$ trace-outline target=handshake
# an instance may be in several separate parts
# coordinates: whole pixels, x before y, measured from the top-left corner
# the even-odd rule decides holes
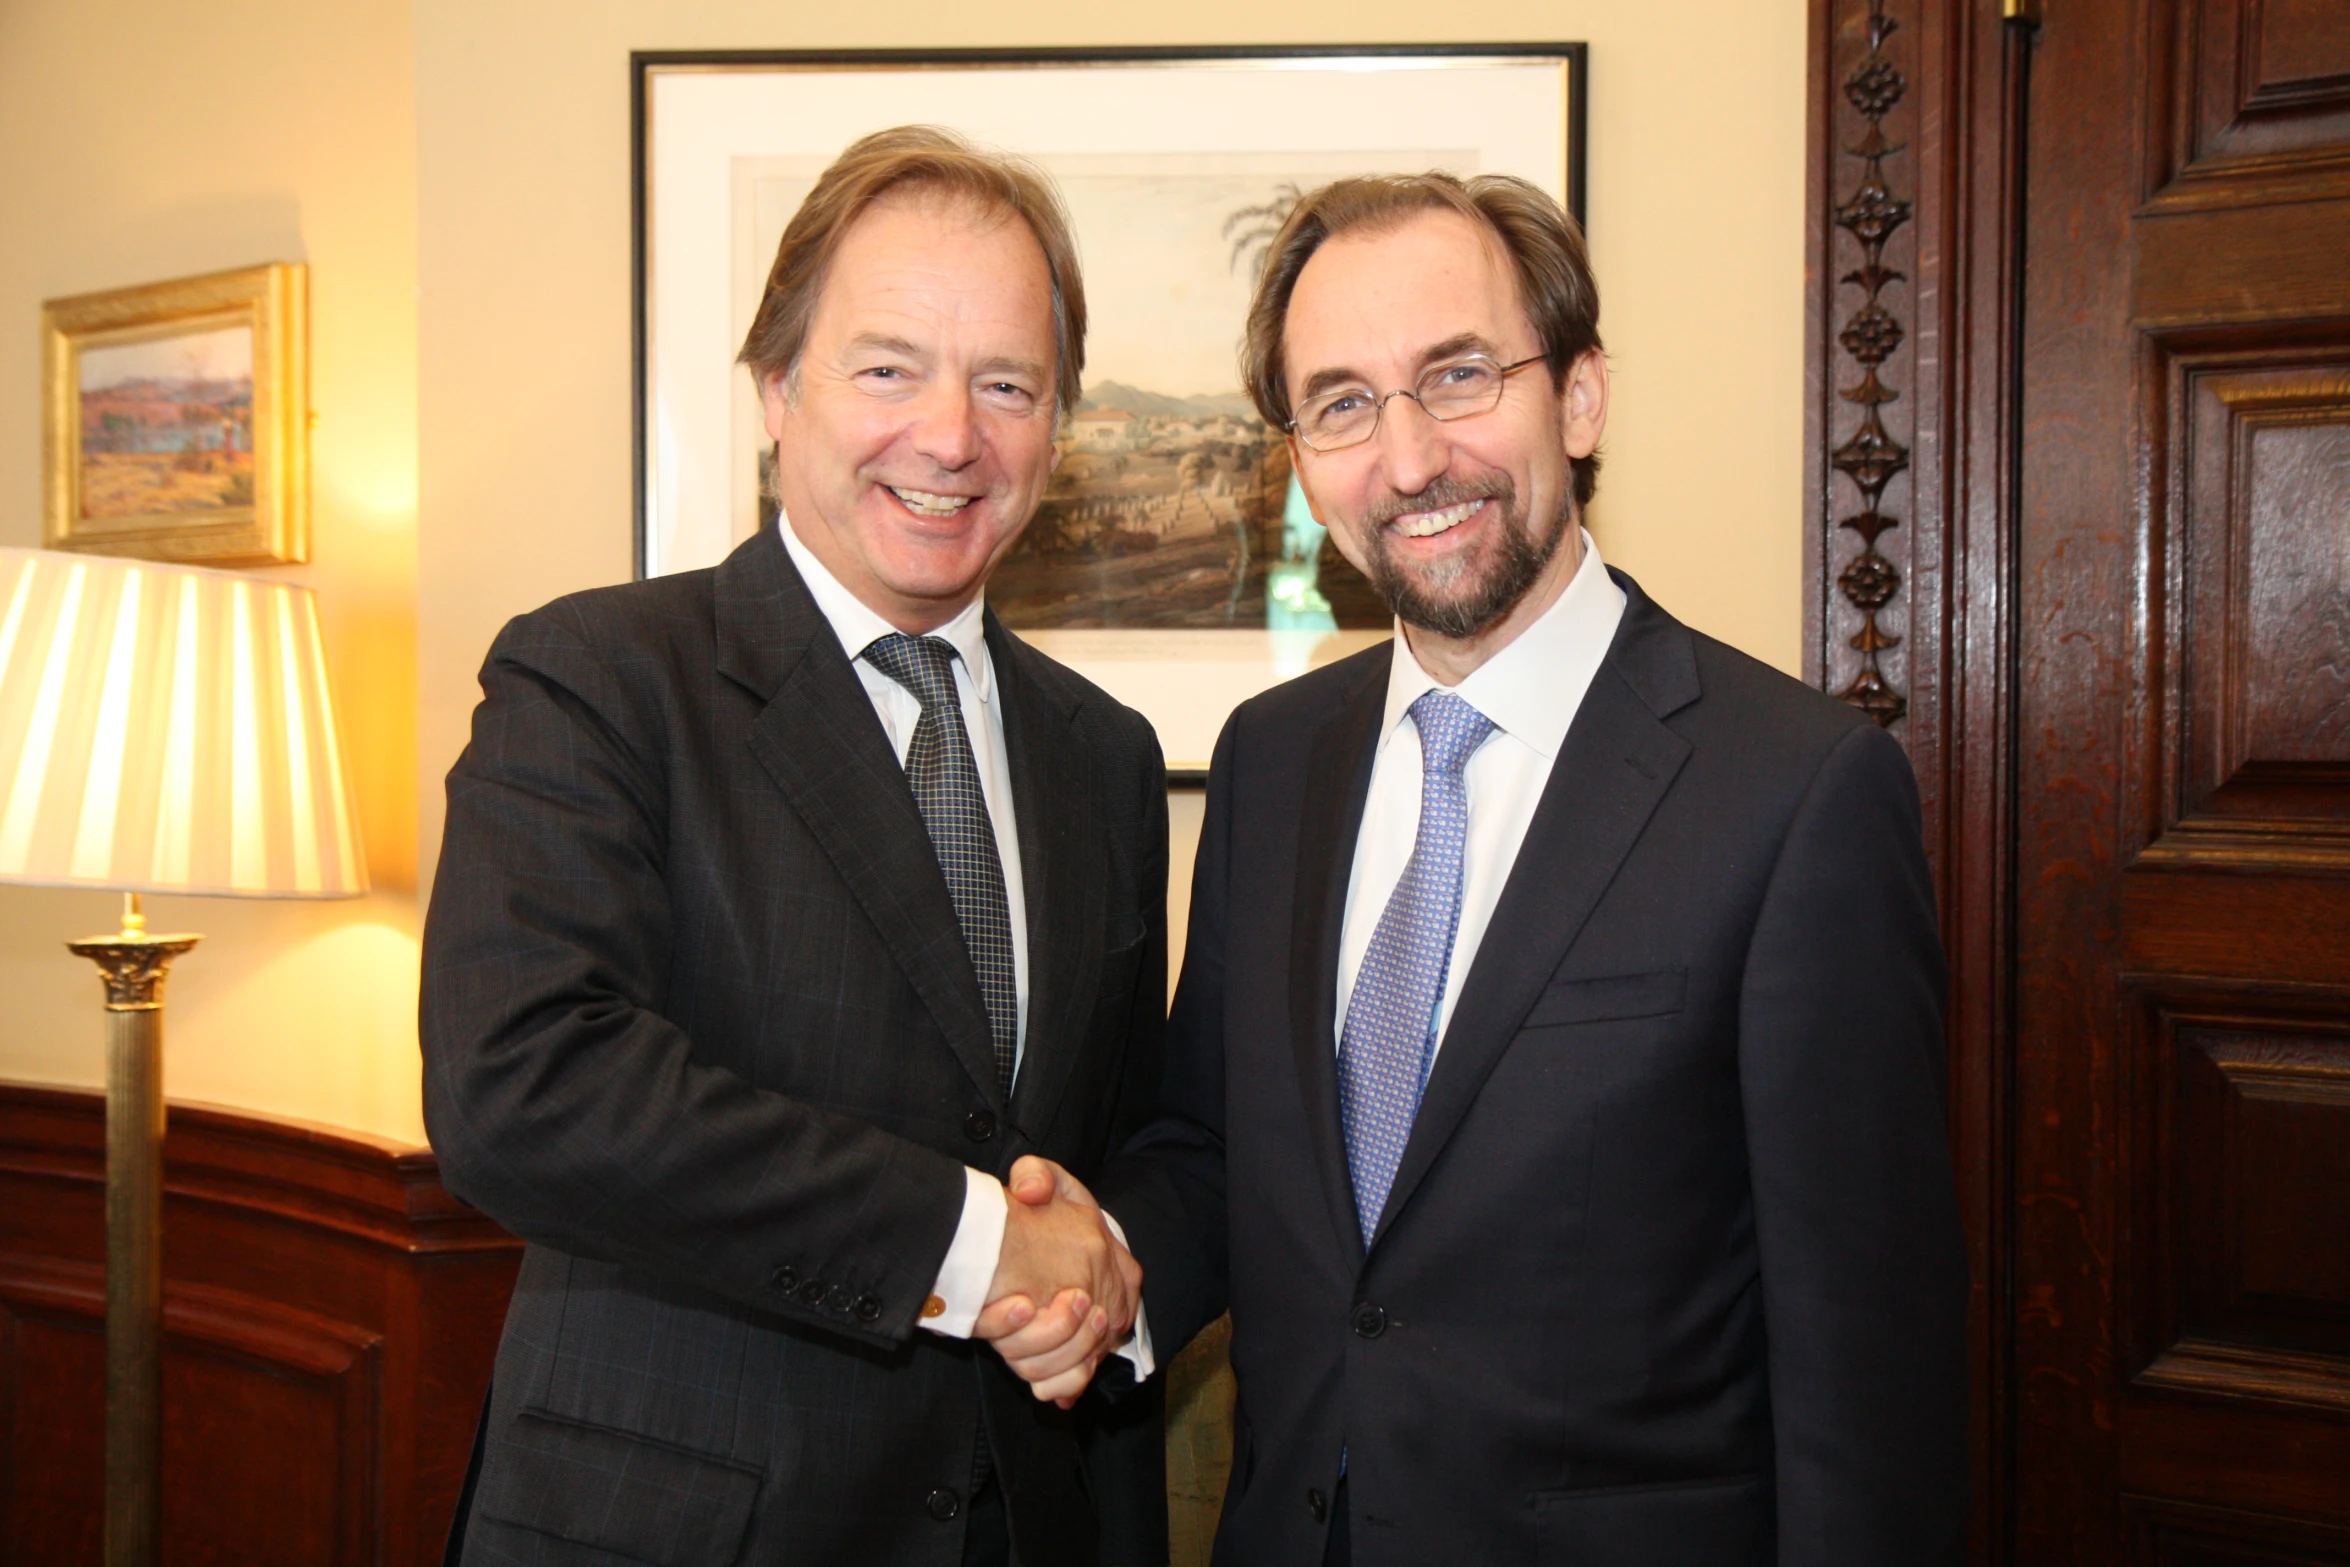
[[[1005,1184],[1008,1200],[1006,1228],[987,1302],[974,1327],[974,1336],[988,1341],[1038,1398],[1070,1408],[1089,1384],[1099,1364],[1130,1336],[1139,1313],[1142,1271],[1086,1188],[1057,1163],[1032,1155],[1016,1161]]]

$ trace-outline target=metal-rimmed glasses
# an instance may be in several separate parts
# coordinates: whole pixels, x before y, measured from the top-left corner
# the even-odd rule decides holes
[[[1325,454],[1366,442],[1376,433],[1386,403],[1397,397],[1409,397],[1433,420],[1447,422],[1486,413],[1498,405],[1508,376],[1546,358],[1540,354],[1503,366],[1484,353],[1472,353],[1438,362],[1422,372],[1413,387],[1379,395],[1359,386],[1321,393],[1303,403],[1287,426],[1310,450]]]

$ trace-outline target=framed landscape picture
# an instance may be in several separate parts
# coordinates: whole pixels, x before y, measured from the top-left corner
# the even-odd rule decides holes
[[[1007,626],[1148,715],[1179,780],[1202,771],[1226,714],[1254,692],[1387,637],[1391,623],[1368,586],[1335,552],[1291,478],[1287,448],[1242,392],[1237,351],[1247,302],[1269,242],[1299,193],[1346,174],[1431,170],[1522,175],[1582,217],[1585,48],[1565,43],[1504,46],[1183,50],[638,54],[636,58],[637,571],[648,576],[712,565],[770,518],[759,481],[764,435],[754,386],[734,363],[784,226],[835,154],[861,135],[909,120],[939,124],[1036,162],[1061,188],[1077,233],[1091,318],[1083,399],[1062,425],[1062,459],[1035,519],[991,579],[987,599]]]
[[[49,548],[218,564],[287,562],[307,559],[306,267],[272,264],[231,272],[47,301],[42,308],[45,447],[45,542]]]

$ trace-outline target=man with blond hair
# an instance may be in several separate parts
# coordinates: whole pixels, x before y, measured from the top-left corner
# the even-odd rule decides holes
[[[1066,216],[1039,173],[930,129],[867,136],[828,169],[787,229],[742,356],[762,396],[780,517],[715,568],[571,596],[511,622],[488,654],[471,743],[450,775],[447,834],[426,933],[422,1014],[427,1119],[448,1185],[527,1241],[450,1558],[467,1564],[788,1563],[1074,1567],[1164,1560],[1164,1506],[1155,1413],[1148,1395],[1066,1409],[1053,1378],[1083,1380],[1134,1319],[1139,1272],[1100,1213],[1043,1161],[1084,1176],[1138,1124],[1158,1075],[1164,979],[1164,765],[1145,721],[1007,634],[982,603],[984,580],[1037,508],[1082,371],[1085,304]],[[1035,1397],[976,1336],[997,1339],[1041,1385]]]

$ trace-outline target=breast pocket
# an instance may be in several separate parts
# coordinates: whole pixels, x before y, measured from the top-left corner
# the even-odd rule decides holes
[[[1627,1020],[1667,1015],[1681,1011],[1686,1003],[1687,968],[1677,967],[1637,973],[1556,980],[1542,993],[1520,1027],[1526,1029]]]

